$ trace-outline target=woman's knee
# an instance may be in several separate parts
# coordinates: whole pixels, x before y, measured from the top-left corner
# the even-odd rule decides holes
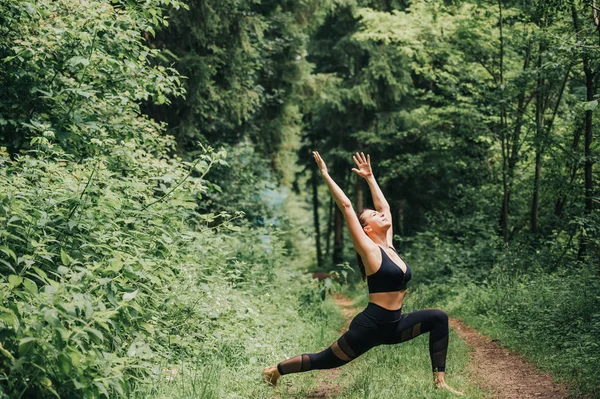
[[[449,318],[448,314],[440,309],[431,309],[430,312],[431,317],[435,320],[436,323],[443,324],[447,325],[448,323]]]

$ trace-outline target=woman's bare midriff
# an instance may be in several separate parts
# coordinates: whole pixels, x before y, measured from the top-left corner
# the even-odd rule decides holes
[[[371,293],[369,295],[369,301],[389,310],[396,310],[402,307],[403,299],[406,294],[407,290],[402,291]]]

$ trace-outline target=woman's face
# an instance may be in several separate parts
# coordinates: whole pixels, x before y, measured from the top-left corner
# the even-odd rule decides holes
[[[365,223],[365,229],[370,228],[371,230],[376,232],[381,231],[385,232],[391,225],[391,221],[386,217],[384,213],[369,209],[364,211],[362,217]]]

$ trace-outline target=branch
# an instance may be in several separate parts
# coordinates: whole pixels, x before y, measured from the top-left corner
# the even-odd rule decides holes
[[[147,209],[151,206],[159,202],[160,202],[186,181],[194,170],[200,159],[198,159],[192,166],[188,174],[175,186],[161,197],[158,199],[143,207],[140,211],[141,212],[145,211]],[[212,158],[206,170],[200,177],[200,179],[203,179],[210,169],[214,161]]]

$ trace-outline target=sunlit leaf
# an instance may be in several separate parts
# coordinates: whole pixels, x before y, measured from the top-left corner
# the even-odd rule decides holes
[[[123,300],[126,301],[130,301],[134,299],[137,295],[138,294],[138,290],[136,289],[135,291],[128,293],[123,294]]]

